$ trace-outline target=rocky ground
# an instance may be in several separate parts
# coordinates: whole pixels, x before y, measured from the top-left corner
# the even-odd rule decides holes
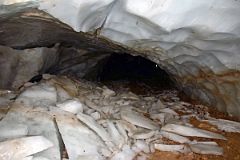
[[[155,93],[147,92],[144,94],[134,94],[131,90],[118,84],[113,87],[100,85],[82,80],[77,80],[61,76],[57,76],[43,75],[43,80],[37,83],[26,83],[17,91],[0,90],[0,119],[0,160],[58,160],[62,159],[79,160],[99,160],[103,159],[120,160],[143,160],[148,159],[153,160],[162,159],[172,160],[179,159],[214,159],[223,159],[236,160],[240,159],[240,123],[235,119],[214,110],[211,110],[204,106],[191,104],[180,100],[177,90],[167,90]]]

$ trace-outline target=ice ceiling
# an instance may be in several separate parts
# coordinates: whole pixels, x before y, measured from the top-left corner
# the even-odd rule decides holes
[[[17,12],[29,10],[24,16],[20,16],[14,21],[6,20],[1,22],[0,33],[0,44],[15,48],[39,46],[43,46],[47,41],[57,42],[61,42],[68,38],[72,34],[66,24],[83,37],[82,32],[86,32],[95,37],[87,36],[88,48],[105,46],[105,38],[110,40],[114,43],[107,49],[114,50],[117,52],[123,49],[131,50],[157,63],[171,75],[175,80],[179,88],[193,98],[200,100],[205,104],[216,107],[220,110],[235,115],[240,115],[240,37],[240,1],[236,0],[170,0],[4,0],[0,2],[0,13],[2,18],[11,16],[12,20],[15,12],[17,18]],[[53,34],[50,29],[43,28],[45,23],[36,23],[42,19],[54,19],[41,14],[41,10],[64,23],[57,22],[56,25],[62,26],[62,30],[58,30],[55,35],[47,37],[44,33]],[[25,25],[33,22],[26,17],[35,16],[36,22],[30,31]],[[12,33],[15,37],[15,39],[8,37],[11,33],[7,31],[13,30],[14,25],[22,26],[21,31],[15,29]],[[79,41],[71,39],[71,43],[78,45]],[[29,36],[28,32],[33,32],[39,36]],[[25,17],[27,24],[23,24],[20,20]],[[39,12],[35,11],[31,13],[31,8],[38,8]],[[3,22],[11,24],[13,26],[4,26]],[[25,41],[19,41],[22,37]],[[56,30],[53,26],[51,30]],[[103,41],[99,40],[103,37]]]

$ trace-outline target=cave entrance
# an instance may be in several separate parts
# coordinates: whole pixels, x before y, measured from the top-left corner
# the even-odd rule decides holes
[[[83,79],[97,83],[101,85],[105,85],[110,88],[118,92],[122,90],[125,91],[127,90],[137,94],[147,95],[152,94],[157,94],[165,90],[176,90],[174,83],[169,74],[155,63],[143,57],[139,56],[134,56],[128,53],[119,53],[99,51],[97,50],[91,51],[83,49],[78,49],[72,46],[71,47],[61,46],[57,53],[55,58],[49,57],[45,63],[48,64],[52,59],[56,59],[56,62],[48,69],[43,69],[40,74],[35,76],[28,81],[32,82],[36,82],[42,80],[42,74],[47,73],[55,75],[64,75],[78,79]]]
[[[171,90],[176,88],[173,82],[167,72],[159,67],[157,64],[147,59],[140,56],[134,56],[127,54],[112,53],[109,57],[106,58],[97,65],[96,65],[94,69],[90,72],[84,76],[85,79],[103,84],[109,87],[114,90],[128,89],[133,92],[137,94],[148,94],[160,92],[164,90]]]

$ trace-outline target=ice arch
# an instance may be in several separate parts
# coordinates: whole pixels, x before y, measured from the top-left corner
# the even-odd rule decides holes
[[[198,99],[208,105],[216,107],[220,110],[235,115],[240,115],[240,76],[239,72],[240,68],[240,1],[236,0],[202,0],[200,1],[190,0],[93,0],[4,0],[0,2],[1,7],[0,14],[4,16],[23,9],[31,7],[37,8],[49,14],[70,26],[77,32],[87,32],[95,34],[96,38],[101,37],[107,38],[121,45],[132,49],[162,66],[168,73],[172,75],[180,88],[193,98]]]

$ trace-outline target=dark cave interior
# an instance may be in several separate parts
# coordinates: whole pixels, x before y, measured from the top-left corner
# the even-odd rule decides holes
[[[109,56],[107,60],[104,64],[101,70],[97,75],[97,81],[107,85],[114,84],[114,82],[120,82],[124,83],[128,85],[129,88],[134,87],[134,89],[139,91],[142,87],[146,89],[156,91],[160,91],[170,89],[175,89],[174,84],[169,75],[155,63],[147,59],[140,56],[134,56],[127,54],[120,54],[114,53]]]

